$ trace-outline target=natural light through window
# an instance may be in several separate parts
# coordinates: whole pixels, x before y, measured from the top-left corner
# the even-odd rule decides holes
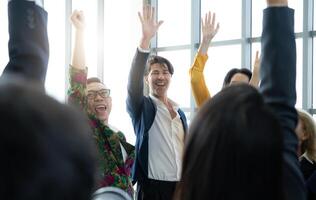
[[[1,18],[0,26],[1,24],[0,33],[0,71],[0,75],[8,62],[8,30],[7,6],[7,1],[1,0],[0,3],[0,20]]]
[[[112,111],[109,120],[110,124],[114,126],[125,134],[126,138],[130,143],[134,144],[135,140],[135,135],[130,118],[126,111],[126,106],[125,102],[127,93],[127,82],[132,60],[141,37],[141,26],[138,17],[137,12],[142,9],[142,0],[120,0],[122,1],[105,0],[104,3],[104,55],[104,83],[111,89],[112,103]]]
[[[80,10],[84,11],[86,23],[85,33],[86,63],[86,64],[88,68],[88,76],[91,77],[96,77],[97,75],[97,47],[98,37],[97,24],[98,20],[97,15],[97,1],[95,0],[90,1],[84,0],[74,0],[72,5],[72,9],[75,10]],[[73,34],[72,39],[74,39],[74,29],[72,32]]]
[[[303,94],[303,87],[302,83],[303,74],[302,76],[303,71],[302,64],[303,64],[302,57],[302,39],[296,39],[296,52],[297,56],[296,63],[297,67],[296,74],[296,86],[297,98],[296,107],[301,108],[302,108],[303,102],[302,98]]]
[[[69,78],[65,76],[65,67],[70,63],[65,63],[65,29],[65,4],[63,3],[58,4],[53,0],[45,0],[45,9],[48,13],[48,33],[50,48],[50,54],[47,73],[45,86],[48,94],[62,102],[66,101],[65,100],[65,94],[66,90],[65,85],[65,78]]]
[[[219,1],[202,0],[201,3],[202,7],[201,8],[201,15],[204,16],[206,12],[210,11],[216,13],[216,19],[220,24],[220,29],[218,33],[214,39],[214,41],[220,40],[237,39],[241,38],[241,9],[242,1],[240,0],[229,0],[229,4],[223,0]]]
[[[191,2],[187,0],[158,0],[158,19],[164,21],[160,28],[158,32],[158,46],[160,47],[177,45],[181,45],[190,44],[190,38],[191,34],[190,29],[191,17]]]
[[[204,70],[204,74],[207,86],[211,95],[212,96],[219,92],[222,88],[223,83],[224,79],[225,76],[228,71],[233,68],[241,68],[241,46],[239,45],[231,45],[229,46],[210,47],[209,53],[209,57]]]
[[[266,8],[266,1],[262,1],[254,0],[252,2],[252,35],[253,37],[257,37],[261,36],[262,28],[262,19],[263,9]],[[289,1],[289,7],[295,9],[295,32],[302,32],[303,26],[303,1],[299,0],[294,0],[296,1]]]

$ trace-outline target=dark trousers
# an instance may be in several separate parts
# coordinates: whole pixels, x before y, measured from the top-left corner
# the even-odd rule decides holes
[[[136,183],[138,184],[137,189],[137,200],[172,200],[176,186],[177,182],[164,181],[149,179]]]

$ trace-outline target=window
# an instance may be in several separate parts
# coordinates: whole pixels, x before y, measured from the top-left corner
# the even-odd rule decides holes
[[[88,77],[96,77],[97,75],[97,57],[98,53],[97,51],[98,35],[97,24],[98,20],[97,15],[97,1],[75,0],[72,5],[73,10],[83,10],[85,15],[86,25],[85,34],[85,38],[86,60],[86,64],[89,68],[88,73]],[[73,34],[72,39],[74,39],[74,31],[72,32]]]
[[[296,39],[296,48],[297,60],[296,64],[297,68],[296,73],[296,86],[297,98],[296,107],[301,108],[302,108],[303,104],[303,98],[302,100],[303,94],[303,79],[302,81],[303,75],[302,76],[303,70],[303,68],[302,63],[303,65],[302,54],[302,39]]]
[[[112,105],[112,109],[109,121],[110,124],[116,127],[124,133],[127,140],[133,145],[135,141],[135,136],[130,117],[126,111],[127,81],[133,57],[135,53],[141,37],[141,25],[137,14],[142,8],[142,0],[125,0],[121,1],[105,0],[104,3],[104,54],[103,52],[104,60],[104,83],[111,89]]]
[[[266,2],[264,1],[257,1],[253,0],[252,3],[252,35],[253,37],[257,37],[261,36],[262,28],[262,23],[263,9],[266,8]],[[303,24],[303,1],[289,1],[289,7],[295,9],[295,32],[302,32]]]
[[[47,93],[60,101],[65,101],[65,90],[66,92],[65,83],[65,67],[71,63],[65,63],[65,56],[66,52],[65,45],[65,4],[61,3],[57,4],[54,0],[46,0],[44,6],[45,4],[45,9],[48,13],[48,33],[50,52],[48,67],[45,85]]]
[[[202,0],[201,3],[201,11],[202,9],[201,15],[204,18],[205,13],[209,12],[207,11],[215,12],[216,14],[216,19],[220,24],[220,28],[218,33],[214,39],[214,41],[223,40],[233,39],[237,39],[241,38],[241,23],[242,15],[241,17],[242,7],[242,0],[230,0],[222,1],[224,0],[218,1]],[[227,5],[227,2],[229,2],[229,5]]]
[[[241,46],[239,45],[231,45],[227,46],[210,47],[208,55],[209,55],[209,57],[205,67],[204,72],[205,80],[211,96],[213,96],[217,93],[222,89],[223,82],[227,72],[233,68],[241,68]]]
[[[315,31],[316,27],[316,13],[315,15],[316,7],[316,2],[314,1],[313,5],[314,3],[314,10],[313,8],[314,16],[313,14],[314,17],[314,21],[313,19],[314,23],[314,27],[313,25]]]
[[[179,45],[188,44],[190,43],[190,38],[191,30],[190,32],[191,12],[191,0],[158,0],[158,19],[164,21],[164,22],[159,29],[158,34],[158,45],[159,47]]]
[[[7,7],[8,1],[0,1],[0,20],[1,18],[0,26],[1,24],[0,33],[0,73],[1,74],[9,60],[8,53],[8,38],[9,40],[8,33],[8,22],[7,11]]]
[[[313,89],[313,108],[316,109],[316,66],[315,68],[316,60],[316,52],[314,49],[313,55],[314,53],[313,62],[313,87],[312,85]],[[316,40],[314,37],[313,42],[315,44],[316,44]],[[316,114],[315,112],[314,114]]]

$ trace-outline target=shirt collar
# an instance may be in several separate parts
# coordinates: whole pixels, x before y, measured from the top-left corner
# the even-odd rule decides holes
[[[300,157],[303,157],[309,162],[312,164],[315,162],[311,161],[313,160],[309,158],[306,152]]]
[[[161,106],[164,105],[165,107],[165,104],[159,99],[153,95],[151,94],[149,94],[149,96],[156,104],[157,105]],[[168,98],[169,103],[170,102],[172,106],[175,110],[176,111],[179,109],[179,105],[175,102],[172,100]]]

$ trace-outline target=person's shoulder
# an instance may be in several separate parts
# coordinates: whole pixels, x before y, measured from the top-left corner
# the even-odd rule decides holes
[[[121,132],[118,128],[114,126],[109,124],[108,127],[108,128],[114,132]]]

